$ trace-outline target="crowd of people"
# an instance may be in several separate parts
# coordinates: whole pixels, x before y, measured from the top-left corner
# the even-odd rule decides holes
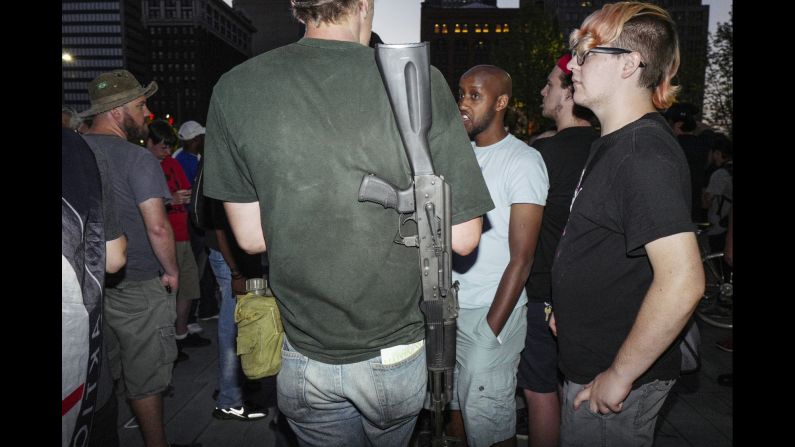
[[[213,90],[205,126],[190,119],[176,129],[164,120],[151,120],[146,100],[159,90],[155,81],[143,87],[127,69],[102,73],[87,86],[92,107],[79,113],[62,108],[63,288],[63,444],[118,446],[116,396],[127,399],[147,447],[179,446],[166,440],[162,394],[168,390],[176,363],[190,361],[185,349],[209,347],[199,320],[217,318],[218,380],[212,416],[220,420],[255,421],[270,414],[243,401],[244,378],[236,350],[235,296],[245,294],[245,279],[266,276],[277,300],[285,333],[281,369],[277,377],[278,407],[301,446],[407,446],[427,400],[424,318],[419,306],[422,290],[416,249],[394,243],[398,222],[393,210],[356,200],[362,176],[373,172],[402,189],[411,183],[411,173],[371,44],[374,0],[292,0],[293,15],[307,27],[301,40],[250,59],[221,76]],[[529,446],[652,445],[657,415],[680,373],[679,339],[705,289],[695,222],[709,222],[708,243],[711,251],[723,250],[732,213],[732,144],[730,138],[701,126],[693,106],[674,102],[678,88],[671,83],[679,67],[679,42],[671,15],[658,6],[637,2],[607,4],[592,14],[569,37],[570,51],[550,62],[541,111],[556,127],[528,144],[508,132],[504,120],[512,94],[511,74],[493,65],[476,65],[462,75],[455,96],[436,67],[430,70],[432,123],[427,138],[434,169],[452,188],[453,280],[459,282],[454,383],[446,433],[470,446],[516,445],[517,388],[526,400]]]

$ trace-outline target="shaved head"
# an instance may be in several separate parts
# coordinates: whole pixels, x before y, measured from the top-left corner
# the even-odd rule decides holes
[[[458,103],[464,125],[471,139],[475,140],[478,146],[484,146],[500,140],[506,135],[503,123],[512,92],[512,83],[510,75],[501,68],[491,65],[478,65],[465,72],[461,77],[459,83],[459,98]]]
[[[506,95],[510,98],[512,95],[512,80],[509,74],[504,70],[498,67],[491,65],[477,65],[464,73],[461,78],[470,77],[475,77],[483,80],[485,86],[487,86],[495,96]]]

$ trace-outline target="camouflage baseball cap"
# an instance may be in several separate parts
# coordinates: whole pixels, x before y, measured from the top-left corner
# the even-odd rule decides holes
[[[78,115],[82,118],[89,117],[102,113],[130,102],[141,96],[149,97],[157,91],[158,87],[155,81],[150,82],[148,86],[144,88],[130,72],[126,70],[121,69],[103,73],[90,82],[88,88],[91,105],[90,109],[83,111]]]

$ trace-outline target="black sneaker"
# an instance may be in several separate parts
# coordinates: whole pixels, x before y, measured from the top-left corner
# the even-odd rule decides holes
[[[183,339],[177,339],[176,341],[179,349],[190,347],[202,347],[207,346],[211,344],[210,340],[202,337],[197,334],[188,333],[188,335]]]
[[[236,408],[221,409],[216,407],[212,414],[213,418],[224,420],[229,420],[250,421],[260,419],[267,417],[269,413],[268,409],[264,409],[255,411],[249,409],[245,406],[241,406]]]

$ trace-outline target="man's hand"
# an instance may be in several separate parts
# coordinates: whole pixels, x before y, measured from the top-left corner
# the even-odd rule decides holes
[[[593,413],[607,414],[611,412],[616,413],[620,412],[623,408],[623,403],[631,390],[632,382],[623,378],[611,368],[597,375],[595,379],[584,387],[575,397],[573,406],[575,411],[578,410],[582,402],[589,401],[589,408]]]
[[[557,331],[556,322],[554,314],[554,312],[550,313],[549,327],[555,337],[557,337]]]
[[[234,295],[244,295],[247,293],[245,284],[247,278],[241,274],[238,278],[232,277],[231,283],[232,291]]]
[[[161,277],[161,283],[169,294],[176,293],[179,283],[178,274],[173,274],[164,273]]]
[[[183,189],[181,190],[177,190],[172,193],[172,205],[188,204],[190,201],[191,193],[191,189]]]

